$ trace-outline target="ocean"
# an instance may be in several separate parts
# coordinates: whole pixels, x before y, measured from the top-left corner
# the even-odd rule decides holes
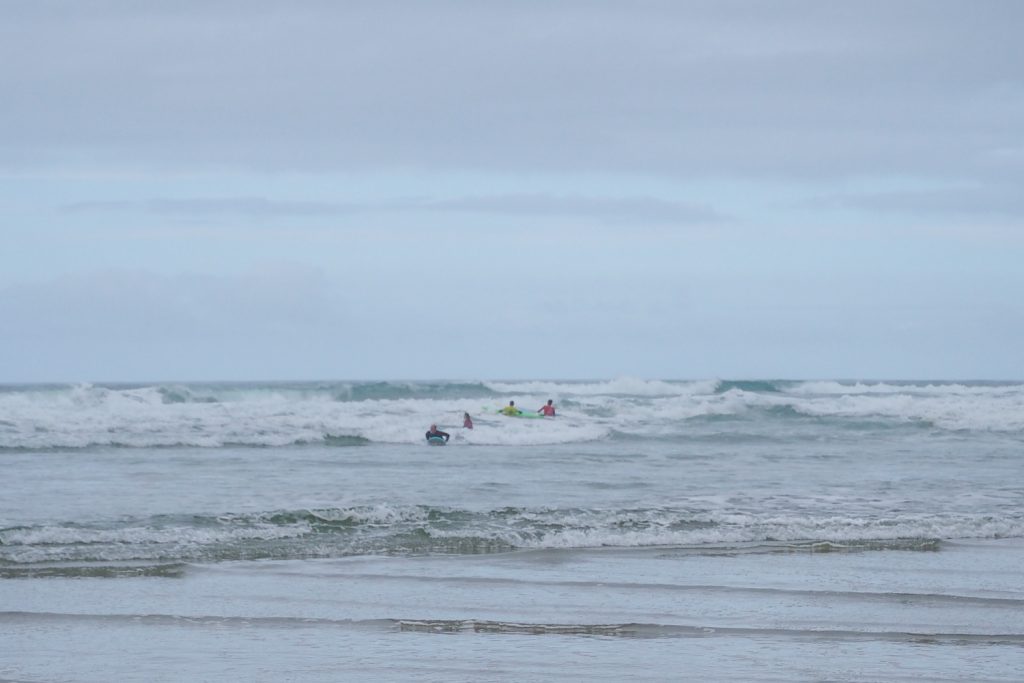
[[[659,381],[622,378],[608,381],[170,383],[0,386],[0,680],[7,681],[680,681],[1024,681],[1024,382],[869,381]],[[554,419],[521,419],[496,414],[509,401],[534,412],[550,398],[558,410]],[[430,447],[423,436],[432,422],[452,435],[448,446]],[[475,429],[463,429],[463,412],[471,413]]]

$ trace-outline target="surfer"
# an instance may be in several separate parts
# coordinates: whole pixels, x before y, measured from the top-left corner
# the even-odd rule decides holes
[[[473,423],[471,418],[468,412],[464,412],[464,419],[463,428],[473,430]]]
[[[550,398],[545,405],[536,411],[542,414],[547,417],[555,417],[555,407],[553,406],[553,402]]]
[[[433,438],[443,438],[446,444],[451,436],[447,433],[438,429],[436,424],[431,424],[429,431],[426,432],[426,438],[428,441]]]
[[[516,408],[514,400],[509,402],[509,405],[499,411],[504,415],[513,416],[521,415],[522,411]]]

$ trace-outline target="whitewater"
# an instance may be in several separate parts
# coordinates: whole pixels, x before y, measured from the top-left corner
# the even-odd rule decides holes
[[[839,426],[874,421],[877,425],[918,426],[953,431],[1024,432],[1024,385],[1012,383],[770,382],[673,382],[622,379],[606,382],[484,382],[476,383],[424,382],[102,385],[0,387],[0,449],[86,448],[93,446],[161,447],[283,446],[322,443],[417,443],[425,426],[437,421],[442,427],[461,427],[464,411],[485,420],[481,429],[460,433],[456,443],[484,445],[534,445],[583,442],[626,436],[637,439],[682,436],[706,420],[791,414],[795,417],[831,419]],[[509,398],[533,411],[550,397],[558,400],[561,420],[528,427],[490,415]]]
[[[1024,673],[1024,382],[833,380],[617,380],[157,383],[0,386],[0,680],[680,680],[1022,680]],[[551,399],[558,410],[555,419],[510,418],[496,412],[509,402],[534,412]],[[452,435],[446,447],[428,447],[423,434],[433,422]]]

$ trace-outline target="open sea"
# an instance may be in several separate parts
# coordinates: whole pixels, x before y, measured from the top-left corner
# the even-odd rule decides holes
[[[608,381],[189,383],[0,386],[0,681],[1024,681],[1024,383],[921,381],[654,381],[624,378]],[[551,398],[558,410],[556,419],[509,418],[495,413],[510,400],[533,412]],[[452,435],[447,447],[430,447],[423,435],[433,421]],[[476,428],[462,429],[463,412],[470,412]]]

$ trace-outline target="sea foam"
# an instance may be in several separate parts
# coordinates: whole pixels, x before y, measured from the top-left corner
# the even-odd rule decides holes
[[[99,447],[277,447],[311,445],[352,446],[368,443],[421,443],[427,427],[434,422],[454,435],[450,445],[532,445],[582,443],[624,435],[642,439],[694,433],[696,420],[735,419],[767,435],[795,417],[847,421],[853,428],[864,421],[947,430],[981,430],[1014,433],[1024,432],[1024,385],[1008,383],[906,383],[824,382],[724,383],[718,381],[670,382],[622,378],[605,382],[348,383],[109,386],[89,385],[3,388],[0,392],[0,449],[42,450]],[[499,416],[496,411],[510,399],[527,412],[535,411],[549,399],[554,400],[559,416],[553,420],[525,420]],[[475,430],[461,428],[465,411],[474,417]]]

